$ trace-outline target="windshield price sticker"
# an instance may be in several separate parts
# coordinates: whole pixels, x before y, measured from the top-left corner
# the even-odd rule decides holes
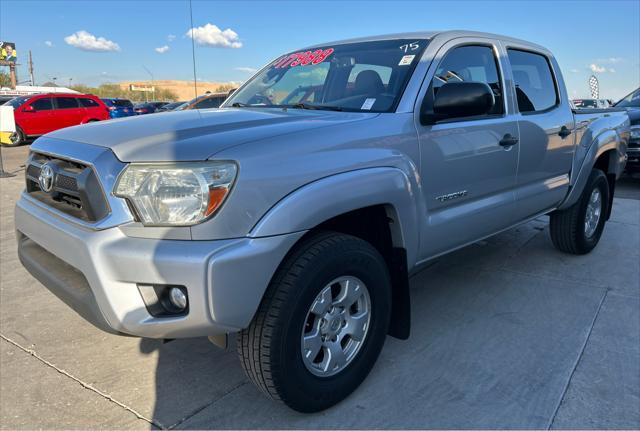
[[[415,57],[415,55],[406,55],[404,56],[403,56],[398,64],[400,66],[410,65]]]
[[[275,61],[274,66],[276,68],[283,68],[299,66],[316,65],[324,61],[334,52],[334,48],[329,48],[325,49],[320,49],[313,51],[299,52],[284,56]]]

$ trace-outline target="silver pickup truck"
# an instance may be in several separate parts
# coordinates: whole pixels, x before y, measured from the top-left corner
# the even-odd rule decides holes
[[[101,329],[115,334],[166,339],[205,336],[223,346],[234,333],[238,354],[248,377],[266,394],[303,413],[322,410],[342,400],[360,384],[374,365],[387,335],[407,339],[410,329],[409,276],[428,260],[548,213],[552,243],[565,253],[587,254],[598,242],[611,211],[616,180],[624,169],[629,129],[627,113],[613,109],[572,112],[557,61],[545,48],[513,38],[481,33],[452,31],[399,34],[342,41],[310,47],[274,59],[233,94],[220,109],[194,110],[116,120],[59,130],[38,139],[32,146],[26,169],[26,187],[14,211],[21,261],[32,275],[83,317]]]

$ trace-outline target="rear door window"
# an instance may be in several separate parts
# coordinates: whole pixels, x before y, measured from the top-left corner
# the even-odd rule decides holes
[[[68,109],[77,108],[79,107],[77,99],[72,97],[57,97],[56,99],[55,97],[56,104],[58,109]]]
[[[92,108],[99,107],[99,105],[95,100],[87,98],[79,98],[78,100],[79,100],[81,105],[86,108]]]
[[[516,92],[518,106],[520,113],[528,113],[544,111],[550,109],[559,104],[559,98],[552,70],[548,59],[543,55],[531,52],[513,49],[508,49],[508,56],[511,66]]]
[[[37,111],[42,111],[49,110],[53,109],[52,99],[47,97],[48,98],[42,98],[31,102],[31,106]]]

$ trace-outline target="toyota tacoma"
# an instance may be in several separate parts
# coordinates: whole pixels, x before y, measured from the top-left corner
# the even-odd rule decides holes
[[[309,47],[274,59],[231,95],[219,109],[191,110],[92,124],[60,130],[37,139],[26,163],[26,187],[15,209],[19,257],[29,273],[93,325],[114,334],[165,339],[206,336],[221,346],[234,334],[238,355],[247,375],[266,395],[302,412],[320,411],[342,400],[362,382],[375,363],[387,335],[407,339],[410,331],[410,275],[431,259],[548,213],[551,241],[562,252],[585,255],[597,245],[611,211],[616,181],[625,167],[630,122],[624,109],[572,110],[558,64],[547,48],[499,35],[460,31],[408,33],[348,40]]]

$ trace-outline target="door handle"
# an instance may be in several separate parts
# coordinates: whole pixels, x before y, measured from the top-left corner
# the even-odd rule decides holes
[[[571,134],[572,132],[570,129],[563,125],[558,133],[559,136],[563,139]]]
[[[507,148],[517,144],[520,140],[518,138],[507,133],[499,142],[499,145]]]

